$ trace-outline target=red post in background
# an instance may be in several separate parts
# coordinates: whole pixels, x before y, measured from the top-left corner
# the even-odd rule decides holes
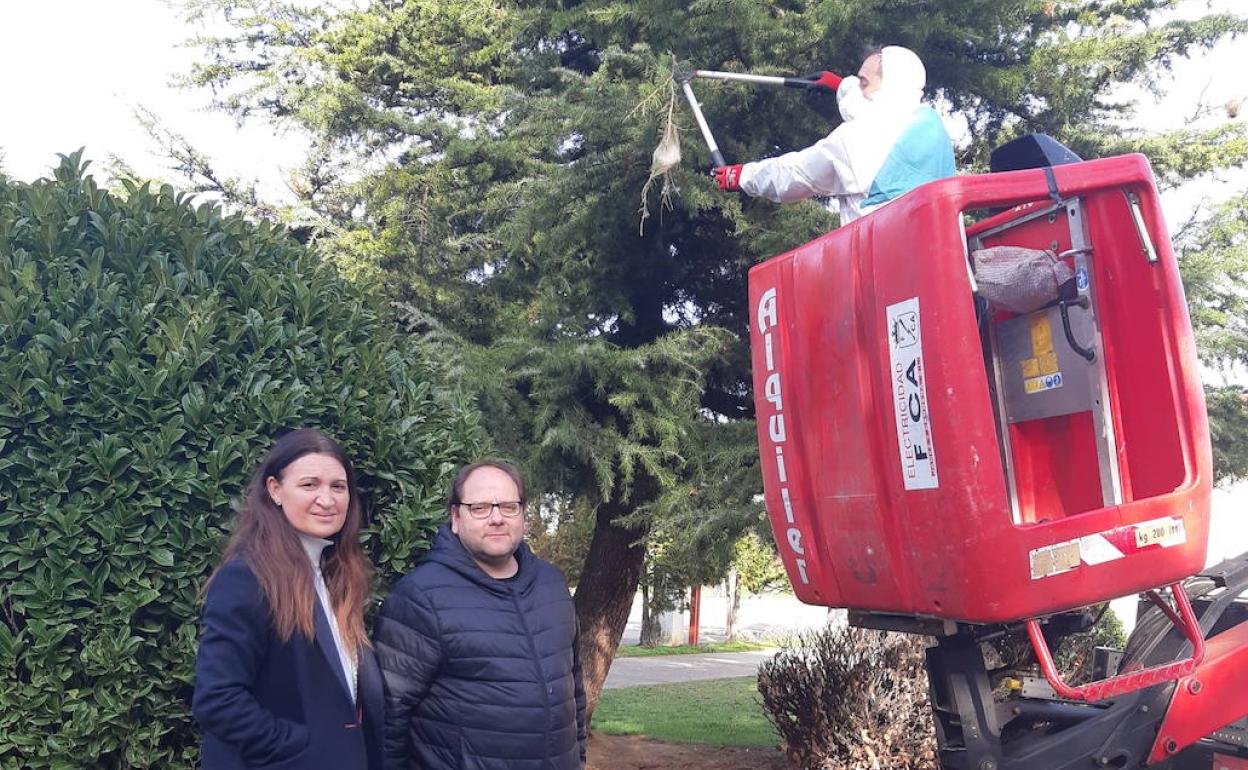
[[[688,638],[688,645],[695,646],[699,644],[700,600],[700,586],[693,586],[691,589],[690,616]]]

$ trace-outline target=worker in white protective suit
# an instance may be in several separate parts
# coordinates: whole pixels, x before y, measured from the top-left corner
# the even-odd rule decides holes
[[[914,51],[898,46],[888,46],[866,57],[857,76],[844,77],[837,90],[838,106],[844,122],[813,146],[774,158],[740,165],[719,167],[713,172],[719,187],[782,203],[820,196],[832,196],[839,205],[841,224],[846,224],[920,185],[956,174],[951,141],[937,112],[921,102],[927,71]]]

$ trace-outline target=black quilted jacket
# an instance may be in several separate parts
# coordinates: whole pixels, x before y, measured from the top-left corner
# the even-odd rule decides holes
[[[386,684],[385,770],[579,770],[585,763],[584,701],[572,601],[563,574],[522,545],[517,554],[519,573],[510,580],[494,580],[479,568],[448,527],[444,524],[423,563],[397,583],[383,605],[373,639]]]

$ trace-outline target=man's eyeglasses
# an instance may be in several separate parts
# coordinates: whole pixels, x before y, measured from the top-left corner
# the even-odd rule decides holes
[[[462,509],[466,509],[470,516],[475,519],[482,520],[490,516],[493,508],[497,507],[501,515],[509,518],[519,516],[523,509],[523,503],[519,501],[506,501],[504,502],[477,502],[469,503],[463,502],[456,504]]]

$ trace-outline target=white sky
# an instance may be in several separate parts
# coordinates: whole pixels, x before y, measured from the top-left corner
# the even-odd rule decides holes
[[[26,181],[48,173],[58,154],[84,147],[99,169],[111,154],[120,157],[144,176],[169,176],[167,165],[132,115],[136,105],[144,105],[212,158],[220,174],[259,179],[262,192],[271,199],[287,199],[286,170],[297,168],[306,143],[299,134],[254,121],[239,129],[229,117],[206,110],[207,92],[184,92],[170,86],[174,75],[185,72],[197,53],[182,42],[203,29],[189,25],[162,0],[0,0],[0,73],[4,73],[0,118],[0,148],[6,173]],[[1202,91],[1207,104],[1222,105],[1233,96],[1247,96],[1248,42],[1243,39],[1222,44],[1212,52],[1181,63],[1162,89],[1165,97],[1159,102],[1143,94],[1138,124],[1154,131],[1184,125]],[[1166,195],[1164,201],[1172,229],[1185,221],[1202,199],[1219,200],[1248,185],[1248,173],[1230,173],[1228,184],[1207,179]],[[1181,15],[1199,15],[1213,11],[1245,11],[1245,0],[1186,0]],[[1224,112],[1203,121],[1226,120]]]
[[[201,30],[189,26],[161,0],[0,0],[0,150],[5,173],[25,181],[47,174],[56,161],[56,153],[68,153],[83,145],[99,169],[111,155],[119,156],[143,176],[168,177],[167,165],[152,149],[152,143],[133,118],[133,109],[141,103],[212,158],[221,174],[259,179],[262,193],[270,199],[286,198],[285,171],[298,167],[305,144],[298,134],[256,122],[239,129],[229,117],[206,111],[207,93],[181,92],[169,85],[174,75],[185,71],[196,55],[182,41]],[[1202,90],[1206,104],[1221,105],[1234,96],[1248,96],[1248,41],[1242,39],[1222,44],[1212,52],[1179,63],[1170,79],[1163,80],[1161,101],[1144,94],[1140,99],[1139,125],[1155,131],[1185,125]],[[1216,494],[1210,561],[1248,551],[1248,486]],[[1179,226],[1204,199],[1216,201],[1248,186],[1248,172],[1229,173],[1226,181],[1204,180],[1167,194],[1164,200],[1171,229]],[[1182,12],[1186,17],[1213,11],[1247,11],[1246,0],[1188,0]],[[1226,120],[1224,112],[1204,120]]]
[[[0,0],[0,99],[0,151],[5,172],[24,181],[48,174],[58,161],[56,153],[69,153],[84,145],[98,172],[113,154],[120,157],[144,176],[169,177],[168,163],[152,151],[155,146],[132,115],[140,103],[214,159],[221,174],[260,179],[264,194],[275,197],[285,194],[285,170],[297,168],[306,143],[294,132],[279,133],[271,126],[253,123],[239,129],[231,118],[204,109],[210,98],[207,92],[182,92],[170,85],[174,75],[186,72],[196,53],[182,42],[203,30],[186,23],[161,0]]]
[[[1140,95],[1137,125],[1155,131],[1179,128],[1186,126],[1205,128],[1230,121],[1223,107],[1233,98],[1244,98],[1246,103],[1237,120],[1248,120],[1248,82],[1243,75],[1248,69],[1248,39],[1242,38],[1223,42],[1212,50],[1175,64],[1173,74],[1159,78],[1161,99],[1146,94]],[[1216,203],[1248,188],[1248,168],[1224,173],[1216,178],[1206,178],[1162,195],[1171,232],[1190,217],[1194,209],[1210,202]],[[1174,15],[1191,18],[1214,12],[1248,14],[1248,3],[1244,0],[1187,0]],[[1216,108],[1213,112],[1192,122],[1198,102]]]

